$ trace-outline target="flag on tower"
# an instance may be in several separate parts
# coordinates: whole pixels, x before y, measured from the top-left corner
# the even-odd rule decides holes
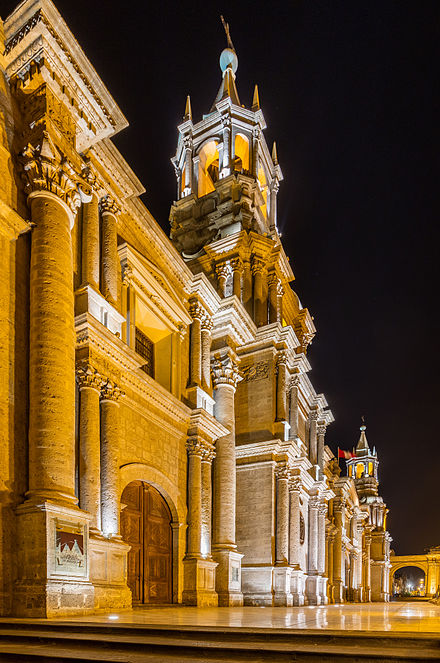
[[[355,453],[345,450],[339,449],[338,447],[338,458],[344,458],[345,460],[349,460],[356,457]]]

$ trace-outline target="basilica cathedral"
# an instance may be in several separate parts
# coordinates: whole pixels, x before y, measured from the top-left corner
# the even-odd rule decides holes
[[[128,123],[51,0],[24,0],[3,23],[0,48],[0,234],[2,259],[0,289],[0,491],[0,615],[48,617],[118,610],[141,604],[297,606],[350,602],[388,601],[390,589],[390,538],[386,523],[387,508],[378,492],[378,456],[367,440],[365,426],[342,446],[356,447],[340,464],[324,440],[333,417],[324,394],[315,392],[311,376],[313,318],[292,287],[294,275],[277,228],[277,193],[283,178],[275,144],[269,149],[264,134],[266,123],[256,87],[250,109],[241,104],[237,84],[238,58],[229,35],[217,69],[213,52],[212,78],[220,85],[215,99],[207,99],[204,115],[193,115],[189,97],[176,133],[176,151],[172,160],[178,192],[170,192],[169,238],[140,200],[144,188],[111,139]]]

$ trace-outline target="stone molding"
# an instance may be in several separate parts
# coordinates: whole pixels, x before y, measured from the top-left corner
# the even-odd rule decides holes
[[[215,389],[222,384],[227,384],[233,386],[234,390],[241,378],[239,372],[237,360],[228,352],[224,353],[217,353],[212,360],[211,371],[213,383]]]

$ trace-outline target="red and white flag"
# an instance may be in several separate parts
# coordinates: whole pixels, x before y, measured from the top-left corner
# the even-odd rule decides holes
[[[355,453],[349,452],[351,451],[343,450],[338,448],[338,458],[344,458],[345,460],[349,460],[356,457]]]

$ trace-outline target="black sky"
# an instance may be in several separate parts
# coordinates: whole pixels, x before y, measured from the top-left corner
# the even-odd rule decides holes
[[[417,0],[317,0],[281,2],[174,2],[57,0],[56,5],[131,124],[114,141],[148,190],[143,200],[168,234],[168,211],[176,190],[170,159],[176,149],[176,126],[182,119],[186,94],[191,93],[194,121],[209,109],[221,80],[218,59],[225,40],[218,14],[225,14],[239,59],[237,83],[242,102],[249,107],[254,83],[259,83],[261,103],[268,126],[266,136],[269,143],[276,139],[284,177],[279,196],[279,224],[296,278],[294,288],[314,316],[318,334],[309,351],[316,389],[325,393],[336,419],[326,438],[331,447],[351,448],[357,441],[361,414],[366,414],[368,441],[379,450],[381,491],[390,509],[389,525],[397,554],[422,553],[427,546],[440,544],[439,486],[440,480],[438,309],[439,132],[439,74],[440,2]],[[16,5],[9,0],[0,0],[3,17]]]

